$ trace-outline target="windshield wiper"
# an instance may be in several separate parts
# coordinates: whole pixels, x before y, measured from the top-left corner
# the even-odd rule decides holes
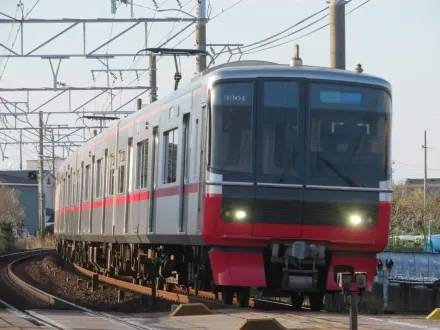
[[[340,172],[335,166],[335,165],[325,158],[318,154],[318,159],[324,163],[326,165],[332,170],[342,179],[349,185],[353,187],[358,187],[358,185],[351,179]]]

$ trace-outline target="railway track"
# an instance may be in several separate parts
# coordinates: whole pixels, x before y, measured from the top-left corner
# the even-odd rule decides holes
[[[203,303],[210,309],[223,309],[227,308],[236,309],[243,309],[235,305],[238,302],[235,296],[233,300],[233,305],[226,305],[221,302],[221,293],[219,293],[217,297],[213,292],[197,291],[191,288],[187,290],[176,286],[171,292],[162,290],[156,290],[156,298],[163,299],[176,302],[180,304],[197,303]],[[149,286],[143,286],[129,282],[127,279],[108,277],[103,275],[97,274],[82,267],[77,264],[73,264],[76,270],[88,277],[92,278],[93,274],[98,276],[98,281],[111,285],[136,292],[144,295],[153,296],[153,289]],[[292,306],[286,303],[264,299],[250,298],[249,300],[248,307],[260,310],[292,310]]]
[[[158,330],[155,328],[133,322],[104,312],[98,312],[63,299],[45,292],[34,286],[22,280],[18,275],[14,273],[14,268],[20,263],[33,258],[38,257],[44,254],[48,254],[49,251],[40,251],[38,252],[24,252],[19,254],[3,255],[0,256],[0,261],[7,260],[7,262],[2,264],[2,274],[7,281],[23,292],[27,293],[31,296],[37,298],[40,303],[37,308],[42,308],[47,307],[59,309],[66,309],[80,311],[104,319],[109,320],[113,323],[117,323],[123,328],[146,330]],[[9,311],[26,319],[36,325],[40,326],[44,326],[50,329],[65,329],[65,326],[59,325],[56,321],[41,318],[31,311],[27,311],[27,307],[33,309],[37,306],[29,306],[23,307],[23,305],[18,306],[0,298],[0,305],[4,306]],[[9,301],[17,301],[17,292],[11,296]],[[5,281],[2,281],[2,287],[3,285]],[[23,294],[20,299],[24,298]]]
[[[85,313],[117,324],[122,328],[145,330],[158,330],[157,328],[151,327],[140,323],[103,312],[98,312],[45,292],[34,286],[22,280],[14,271],[15,267],[24,261],[41,256],[48,253],[48,251],[39,251],[31,253],[25,252],[20,254],[0,256],[1,271],[6,274],[8,281],[13,283],[17,287],[33,296],[38,298],[38,301],[52,307],[84,312]],[[290,304],[280,302],[261,299],[251,298],[249,301],[249,307],[258,310],[270,310],[276,313],[281,313],[289,309],[292,313],[285,314],[289,317],[293,317],[302,319],[308,322],[316,322],[328,328],[332,327],[345,328],[346,324],[336,320],[332,320],[312,315],[294,312]],[[207,292],[196,292],[191,288],[188,293],[182,293],[183,289],[178,289],[173,292],[158,290],[157,297],[178,302],[182,304],[194,302],[203,302],[210,309],[220,308],[225,309],[235,309],[246,310],[237,306],[225,305],[217,300],[221,297],[216,297],[213,293]],[[66,329],[66,327],[53,320],[41,317],[41,314],[35,313],[28,311],[21,307],[17,307],[9,303],[4,300],[0,299],[0,305],[3,305],[7,310],[16,314],[39,326],[43,326],[49,329]],[[141,293],[145,295],[152,295],[151,288],[104,276],[98,275],[99,280],[108,284]],[[74,265],[77,270],[87,276],[91,276],[95,274],[77,265]],[[16,297],[11,298],[16,302]],[[308,311],[305,307],[303,311]]]

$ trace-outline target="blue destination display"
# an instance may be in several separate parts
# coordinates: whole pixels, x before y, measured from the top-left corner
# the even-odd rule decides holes
[[[356,104],[361,105],[362,103],[362,94],[360,93],[354,93],[335,91],[320,91],[320,101],[323,103],[329,103],[350,104]]]

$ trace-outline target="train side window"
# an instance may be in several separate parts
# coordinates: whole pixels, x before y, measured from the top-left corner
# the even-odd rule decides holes
[[[73,171],[72,184],[72,205],[75,205],[76,203],[76,171]]]
[[[113,196],[115,189],[115,154],[113,154],[110,156],[109,175],[109,179],[108,196]]]
[[[68,194],[67,197],[67,206],[69,206],[71,201],[70,199],[71,187],[71,177],[72,176],[68,175],[68,183],[67,190]]]
[[[119,154],[119,167],[118,172],[119,170],[118,177],[118,193],[122,193],[124,192],[125,172],[125,151],[120,151]]]
[[[102,173],[101,175],[102,167],[102,159],[98,159],[96,163],[96,177],[95,184],[96,182],[95,189],[95,197],[97,198],[101,198],[101,181]]]
[[[89,191],[90,173],[90,165],[86,165],[85,169],[84,182],[84,201],[88,201],[89,199]]]
[[[62,203],[63,207],[67,206],[66,203],[65,195],[66,189],[66,180],[64,177],[62,185]]]
[[[178,142],[178,128],[165,132],[164,133],[164,151],[165,155],[164,160],[163,175],[164,175],[163,179],[163,183],[173,183],[177,181],[177,164]]]
[[[147,139],[142,141],[137,144],[137,168],[136,175],[137,173],[136,182],[136,188],[139,189],[143,189],[147,188],[148,170],[148,159],[149,143],[149,139]]]
[[[77,179],[76,183],[77,187],[76,202],[77,204],[80,203],[80,193],[81,185],[80,187],[81,181],[80,172],[81,171],[77,170]]]

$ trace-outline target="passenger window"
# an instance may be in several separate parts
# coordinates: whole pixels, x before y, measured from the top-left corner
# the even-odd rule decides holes
[[[84,185],[84,201],[88,201],[89,199],[89,189],[90,171],[90,165],[87,165],[85,168]]]
[[[100,198],[101,196],[101,177],[102,159],[99,159],[96,164],[96,178],[95,183],[96,181],[95,192],[95,196],[96,198]]]
[[[178,128],[171,130],[164,133],[164,152],[163,183],[173,183],[177,181],[177,164],[178,142]]]
[[[137,144],[137,169],[136,188],[139,189],[143,189],[147,188],[148,170],[148,159],[149,143],[149,139],[145,139],[147,140],[142,141]]]
[[[119,154],[119,164],[118,183],[118,193],[122,193],[124,192],[125,174],[125,151],[120,151]]]
[[[115,184],[115,154],[112,154],[110,157],[109,176],[109,181],[108,196],[112,196],[114,194]]]

